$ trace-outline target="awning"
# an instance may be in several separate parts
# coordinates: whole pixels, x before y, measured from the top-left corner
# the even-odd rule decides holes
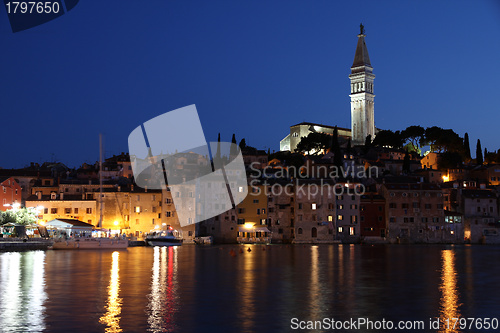
[[[241,232],[271,232],[265,227],[257,227],[251,228],[239,227],[238,231]]]

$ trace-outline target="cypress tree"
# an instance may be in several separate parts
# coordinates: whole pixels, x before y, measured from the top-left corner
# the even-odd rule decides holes
[[[238,146],[236,141],[235,134],[233,133],[231,142],[230,151],[230,155],[233,156],[237,155],[238,151]]]
[[[407,174],[410,173],[410,156],[408,150],[406,150],[403,162],[403,172]]]
[[[478,138],[477,142],[476,151],[476,164],[478,165],[482,165],[484,161],[483,158],[482,150],[480,141]]]
[[[464,149],[465,159],[468,161],[472,160],[471,159],[471,154],[469,140],[469,136],[467,132],[466,132],[464,136]]]

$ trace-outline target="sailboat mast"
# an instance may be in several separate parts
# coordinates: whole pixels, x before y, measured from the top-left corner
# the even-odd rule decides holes
[[[100,212],[100,216],[98,226],[98,228],[102,228],[103,218],[103,179],[102,174],[103,154],[102,137],[102,133],[100,133],[99,136],[99,146],[100,150],[99,163],[99,198]]]

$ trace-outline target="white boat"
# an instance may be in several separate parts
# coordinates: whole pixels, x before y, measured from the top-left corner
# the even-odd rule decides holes
[[[89,237],[75,237],[73,238],[67,238],[69,239],[59,238],[55,239],[51,248],[55,250],[60,249],[126,249],[128,246],[128,240],[120,238]]]
[[[176,230],[171,229],[170,227],[165,230],[153,230],[146,236],[145,240],[148,245],[153,246],[177,246],[182,245],[183,239],[181,233]]]

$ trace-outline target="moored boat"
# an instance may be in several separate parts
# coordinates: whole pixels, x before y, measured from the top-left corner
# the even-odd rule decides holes
[[[182,235],[179,231],[175,230],[168,226],[165,230],[153,230],[146,236],[145,240],[148,245],[153,246],[177,246],[182,245],[183,241]]]

